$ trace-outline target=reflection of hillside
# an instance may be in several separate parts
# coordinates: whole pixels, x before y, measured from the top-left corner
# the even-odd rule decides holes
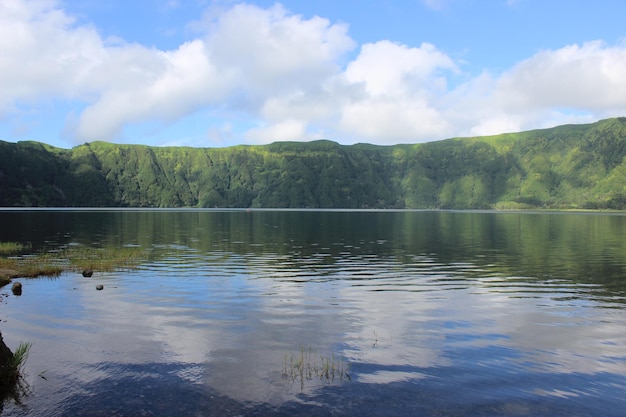
[[[428,257],[435,263],[444,265],[463,262],[478,268],[477,275],[484,269],[489,274],[539,281],[564,280],[601,285],[608,294],[623,295],[626,287],[623,277],[626,273],[626,217],[608,214],[472,212],[397,212],[373,211],[351,212],[315,211],[203,211],[199,210],[147,211],[129,211],[6,212],[2,240],[32,242],[34,250],[53,245],[77,242],[87,245],[119,247],[130,244],[150,248],[163,244],[177,244],[199,252],[250,257],[251,267],[261,267],[264,262],[280,264],[276,267],[287,274],[313,267],[323,276],[335,271],[347,271],[346,263],[355,258],[372,263],[411,264],[415,262],[414,257]],[[264,261],[264,254],[272,255]]]
[[[437,251],[436,257],[441,262],[465,260],[504,277],[517,277],[524,281],[551,281],[566,280],[590,284],[601,284],[607,292],[617,295],[624,295],[626,287],[623,277],[626,271],[626,243],[622,237],[626,231],[626,217],[618,215],[607,215],[551,213],[441,213],[437,216],[433,216],[430,236],[441,249]],[[410,244],[417,246],[424,245],[419,234],[413,234],[418,241]]]

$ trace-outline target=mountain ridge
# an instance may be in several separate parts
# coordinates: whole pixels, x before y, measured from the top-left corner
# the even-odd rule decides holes
[[[184,146],[168,146],[164,147],[91,142],[68,149],[58,148],[36,141],[0,142],[0,207],[206,207],[335,208],[496,209],[556,208],[561,209],[623,209],[626,205],[626,118],[620,117],[579,125],[570,124],[549,128],[497,135],[446,139],[418,144],[378,145],[363,143],[344,145],[325,139],[307,142],[276,142],[266,145],[239,145],[223,148],[199,148]]]

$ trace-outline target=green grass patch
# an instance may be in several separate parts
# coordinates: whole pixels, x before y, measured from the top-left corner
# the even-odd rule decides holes
[[[30,248],[30,244],[23,244],[15,242],[0,242],[0,255],[8,255],[18,253],[22,251],[26,250]]]
[[[146,251],[139,247],[105,248],[92,248],[79,246],[77,247],[70,247],[60,253],[69,263],[70,269],[79,271],[88,270],[103,272],[110,272],[118,270],[126,270],[136,268],[142,260],[146,259]]]
[[[49,277],[57,276],[66,271],[79,272],[85,271],[96,272],[110,272],[120,270],[129,270],[136,267],[148,257],[148,253],[140,247],[102,248],[96,248],[79,245],[72,245],[51,251],[15,256],[11,256],[15,251],[0,253],[0,285],[6,285],[11,279],[20,277],[31,278],[44,276]],[[22,247],[18,252],[26,249]]]

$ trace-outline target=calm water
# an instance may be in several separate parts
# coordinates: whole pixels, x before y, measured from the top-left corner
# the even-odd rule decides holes
[[[34,343],[25,368],[30,392],[19,406],[7,400],[2,416],[263,416],[268,415],[363,416],[624,416],[626,409],[626,216],[602,214],[435,212],[225,211],[128,211],[1,211],[0,241],[31,242],[34,250],[51,250],[67,244],[100,247],[140,246],[150,253],[136,271],[94,274],[91,279],[72,272],[55,279],[23,280],[23,296],[15,297],[5,286],[0,307],[0,332],[13,350],[22,340]],[[304,351],[312,375],[301,376],[293,363]],[[337,373],[323,373],[324,362]]]

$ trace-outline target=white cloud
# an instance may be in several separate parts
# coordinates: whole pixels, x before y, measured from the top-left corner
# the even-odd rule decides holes
[[[126,128],[138,123],[174,124],[203,109],[225,115],[223,124],[233,127],[227,131],[211,130],[209,146],[239,135],[239,141],[266,143],[278,140],[304,140],[323,137],[347,143],[362,141],[384,144],[425,141],[453,136],[499,133],[626,114],[626,45],[609,46],[597,41],[539,52],[501,73],[463,74],[463,65],[429,42],[414,47],[385,40],[364,44],[347,63],[348,55],[356,46],[345,24],[335,24],[321,17],[303,18],[278,5],[266,9],[248,4],[236,4],[225,9],[209,9],[204,19],[193,25],[201,34],[169,52],[102,37],[92,25],[80,25],[53,0],[3,0],[0,5],[0,120],[48,101],[65,100],[75,103],[65,131],[77,141],[112,140],[123,136]],[[241,120],[254,127],[246,132],[236,123]],[[214,121],[203,130],[209,132]]]
[[[344,25],[331,25],[328,20],[317,17],[308,20],[288,13],[280,5],[265,9],[245,4],[237,5],[222,13],[211,26],[205,38],[191,41],[172,51],[162,51],[135,44],[108,45],[91,26],[74,26],[74,20],[62,11],[55,2],[25,2],[18,0],[8,0],[0,5],[0,81],[3,86],[0,114],[12,111],[22,102],[35,103],[47,97],[82,100],[88,104],[73,124],[77,140],[113,139],[118,136],[126,124],[152,120],[173,121],[202,107],[216,104],[245,109],[255,118],[263,101],[275,94],[288,93],[298,88],[310,88],[340,70],[336,64],[338,57],[355,46]]]
[[[354,42],[347,35],[347,26],[339,24],[331,25],[328,20],[316,17],[307,20],[299,16],[289,14],[280,4],[265,10],[251,5],[239,4],[221,15],[212,26],[212,30],[207,35],[211,56],[218,63],[239,73],[243,86],[268,94],[290,90],[298,86],[311,86],[339,70],[336,62],[340,56],[354,47]]]
[[[246,134],[246,139],[252,143],[267,143],[277,141],[299,141],[311,139],[308,134],[306,128],[307,127],[306,123],[300,120],[290,119],[286,119],[269,125],[250,129]]]
[[[136,51],[129,60],[122,56],[112,57],[112,63],[125,64],[118,72],[119,79],[115,84],[105,89],[96,101],[85,109],[80,118],[76,131],[76,137],[90,140],[101,138],[105,139],[118,136],[125,124],[154,119],[172,121],[194,111],[200,106],[214,103],[225,96],[232,83],[227,74],[219,73],[204,51],[205,45],[200,39],[182,45],[177,51],[163,52],[143,49]],[[125,55],[132,46],[126,46],[119,51],[120,55]],[[146,53],[145,60],[138,58]]]
[[[99,137],[115,137],[125,124],[157,118],[161,120],[172,121],[201,107],[219,104],[248,112],[252,118],[257,117],[264,101],[282,93],[290,94],[297,88],[310,88],[336,72],[338,57],[353,47],[353,41],[346,35],[347,27],[340,25],[332,25],[326,20],[318,17],[307,20],[288,14],[280,5],[265,9],[241,3],[220,14],[217,19],[208,23],[206,36],[183,45],[176,51],[166,52],[147,50],[153,62],[138,62],[126,66],[142,77],[133,80],[132,85],[119,84],[104,90],[100,98],[81,115],[77,136],[89,140]],[[256,141],[261,139],[262,132],[266,132],[269,140],[286,138],[306,132],[294,128],[293,120],[278,121],[272,128],[256,129],[247,136]],[[112,59],[117,64],[120,59]]]
[[[464,86],[462,93],[454,92],[458,107],[465,106],[466,115],[473,119],[473,125],[468,129],[471,135],[491,134],[552,126],[559,124],[589,122],[602,118],[626,114],[626,78],[621,74],[626,74],[626,45],[608,47],[600,42],[590,42],[582,45],[571,45],[555,50],[545,50],[519,63],[498,77],[483,74]]]
[[[24,102],[33,102],[50,97],[82,98],[92,92],[91,88],[86,79],[91,69],[99,63],[103,57],[102,41],[92,27],[73,27],[74,20],[62,11],[54,8],[54,3],[50,1],[39,1],[25,2],[18,0],[7,0],[0,3],[0,81],[2,92],[0,99],[0,114],[7,112]]]
[[[445,71],[457,71],[454,62],[446,55],[430,44],[424,43],[418,49],[386,41],[376,43],[364,45],[356,59],[349,64],[345,72],[345,79],[349,84],[361,86],[364,91],[363,95],[347,102],[340,110],[341,114],[340,129],[347,134],[351,133],[371,141],[407,142],[436,137],[447,131],[447,124],[437,106],[438,98],[447,91]]]
[[[531,108],[567,107],[580,109],[603,110],[614,107],[626,107],[626,47],[606,47],[600,42],[591,42],[581,45],[570,45],[554,51],[543,51],[528,59],[519,63],[500,78],[497,87],[497,98],[504,108],[525,110]]]
[[[264,101],[259,113],[264,119],[272,123],[270,128],[256,129],[247,138],[254,138],[255,143],[279,140],[284,137],[289,140],[303,140],[323,137],[322,132],[332,131],[334,135],[340,135],[343,142],[373,141],[378,142],[408,142],[436,137],[446,132],[449,128],[441,113],[435,106],[438,96],[446,92],[445,71],[457,71],[454,62],[431,44],[423,44],[418,49],[386,41],[363,45],[358,56],[348,64],[345,71],[337,71],[326,77],[318,77],[315,85],[297,85],[299,89],[271,95]],[[308,130],[301,132],[302,128],[308,126]]]
[[[293,118],[303,120],[315,121],[324,120],[332,116],[336,109],[337,103],[332,101],[332,97],[338,98],[337,92],[330,90],[320,90],[316,92],[311,89],[308,91],[298,90],[278,96],[271,96],[266,99],[260,109],[260,115],[266,120],[276,122],[281,120]]]
[[[342,115],[340,127],[342,131],[370,141],[387,143],[414,142],[424,139],[439,137],[448,130],[447,122],[442,114],[423,100],[415,99],[405,99],[384,98],[363,100],[345,106],[341,109]]]
[[[376,43],[364,44],[358,57],[348,65],[345,74],[349,83],[364,83],[365,89],[370,95],[377,96],[417,94],[437,89],[445,90],[445,79],[437,76],[441,69],[455,70],[455,64],[449,57],[430,44],[424,43],[418,48],[412,48],[387,41],[381,41]]]

